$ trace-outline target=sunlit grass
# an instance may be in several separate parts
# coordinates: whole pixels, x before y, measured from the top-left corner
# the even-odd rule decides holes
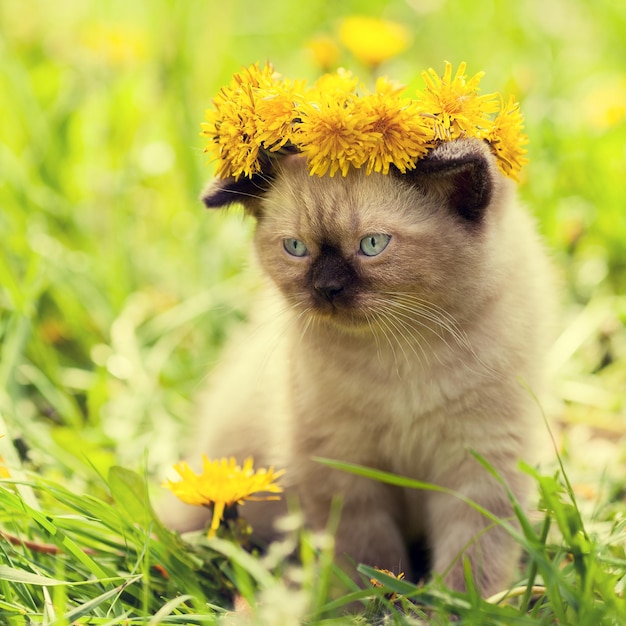
[[[31,624],[214,623],[230,608],[235,590],[249,602],[253,623],[339,623],[342,607],[360,598],[368,620],[408,623],[428,613],[433,623],[447,623],[452,613],[468,624],[623,624],[625,508],[626,271],[624,201],[626,122],[624,113],[626,4],[611,2],[454,3],[349,1],[344,3],[268,1],[261,8],[246,3],[191,0],[183,3],[57,2],[30,1],[0,4],[0,432],[0,456],[11,477],[0,486],[0,527],[16,541],[0,540],[0,623]],[[250,225],[236,214],[205,214],[196,199],[212,168],[207,167],[199,127],[212,96],[242,66],[271,59],[281,74],[313,80],[320,74],[309,44],[323,36],[334,42],[333,59],[363,76],[386,73],[417,88],[421,69],[468,61],[468,72],[485,70],[484,91],[510,92],[521,101],[531,144],[519,192],[539,222],[562,278],[563,312],[550,362],[556,398],[546,408],[554,422],[565,471],[535,477],[543,512],[525,523],[521,541],[528,559],[517,581],[520,592],[493,604],[473,594],[451,594],[436,583],[418,588],[380,576],[383,587],[358,591],[331,566],[332,545],[318,537],[293,535],[282,551],[259,560],[227,541],[193,537],[184,542],[161,527],[148,504],[148,493],[158,497],[164,472],[177,457],[193,413],[193,402],[233,325],[245,315],[257,285],[246,273]],[[408,50],[373,69],[351,56],[338,39],[342,18],[357,13],[401,22],[412,34]],[[301,566],[285,558],[292,548],[299,551]],[[400,595],[399,605],[384,599],[392,591]]]
[[[557,478],[534,473],[542,500],[543,521],[535,525],[513,500],[520,527],[494,517],[523,547],[527,561],[516,586],[491,598],[481,599],[470,583],[468,593],[451,593],[437,581],[418,587],[395,576],[359,565],[365,588],[359,589],[332,565],[332,540],[318,536],[293,534],[262,558],[251,555],[231,540],[195,534],[183,540],[163,528],[149,505],[147,486],[139,475],[115,466],[103,482],[109,495],[106,499],[73,493],[58,483],[34,477],[29,484],[45,503],[47,513],[25,504],[9,480],[0,487],[1,521],[4,528],[0,574],[0,613],[8,624],[24,624],[23,615],[38,623],[70,623],[88,616],[91,624],[216,623],[237,605],[256,624],[323,622],[358,604],[369,620],[376,622],[386,617],[399,624],[418,623],[414,620],[427,615],[433,624],[446,623],[452,614],[466,624],[621,624],[626,618],[626,607],[622,597],[626,563],[623,540],[624,520],[615,524],[608,535],[600,536],[587,530],[569,484]],[[434,486],[343,463],[339,469],[407,488],[439,490]],[[359,617],[334,618],[332,623],[350,623]],[[299,564],[289,558],[293,551],[299,552]]]

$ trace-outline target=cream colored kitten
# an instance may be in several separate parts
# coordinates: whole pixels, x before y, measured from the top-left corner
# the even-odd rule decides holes
[[[257,220],[254,248],[269,283],[246,336],[235,343],[214,375],[192,464],[202,451],[212,457],[253,455],[256,464],[287,468],[284,483],[298,498],[309,527],[325,529],[332,500],[342,499],[342,515],[336,538],[337,554],[393,571],[411,572],[410,545],[424,539],[430,554],[430,567],[455,589],[464,589],[463,554],[470,558],[475,581],[486,596],[507,586],[518,558],[518,548],[508,535],[455,496],[396,488],[322,466],[314,457],[342,460],[399,474],[454,490],[507,520],[513,516],[505,491],[473,457],[472,450],[487,459],[523,504],[527,501],[529,482],[517,469],[519,459],[532,460],[532,436],[541,426],[540,413],[532,394],[541,390],[543,356],[548,340],[547,321],[552,302],[549,266],[531,220],[515,201],[513,184],[502,176],[487,145],[472,139],[440,144],[409,173],[384,175],[353,170],[345,177],[311,177],[301,155],[285,157],[268,173],[246,181],[217,181],[202,198],[209,208],[240,201]],[[260,535],[271,540],[273,517],[283,510],[277,503],[246,503],[242,512]],[[185,518],[177,509],[174,525],[182,530],[201,526],[203,511],[187,506]]]

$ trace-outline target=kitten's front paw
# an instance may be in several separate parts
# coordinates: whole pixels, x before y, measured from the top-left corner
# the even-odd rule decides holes
[[[467,575],[471,575],[471,585],[475,587],[484,598],[506,589],[510,584],[520,550],[518,545],[500,528],[474,535],[474,537],[466,536],[467,541],[463,541],[463,537],[458,535],[459,542],[450,541],[444,551],[435,544],[434,549],[435,557],[432,571],[441,575],[446,586],[453,590],[463,592],[467,590]],[[469,568],[465,565],[469,561]]]
[[[404,539],[392,518],[383,512],[370,513],[366,516],[343,516],[335,539],[337,560],[344,570],[349,571],[355,581],[360,582],[362,577],[356,570],[356,565],[363,564],[389,571],[395,574],[404,573],[407,578],[411,580],[411,565]]]

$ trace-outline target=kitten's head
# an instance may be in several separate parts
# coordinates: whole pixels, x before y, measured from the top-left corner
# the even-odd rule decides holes
[[[367,174],[362,170],[351,170],[346,177],[310,176],[303,157],[295,154],[276,162],[272,169],[249,179],[215,181],[202,196],[207,208],[221,207],[239,201],[257,220],[255,243],[261,265],[291,305],[318,320],[359,328],[375,325],[410,327],[409,312],[421,307],[425,314],[419,325],[428,324],[428,315],[439,316],[443,308],[458,320],[476,299],[484,297],[490,282],[493,223],[498,221],[508,183],[498,170],[489,147],[476,139],[442,143],[407,174]]]

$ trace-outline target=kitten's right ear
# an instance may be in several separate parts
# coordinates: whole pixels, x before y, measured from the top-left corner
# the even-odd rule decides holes
[[[201,199],[207,208],[224,208],[236,203],[242,204],[246,211],[256,216],[259,212],[261,200],[271,184],[271,177],[265,174],[254,174],[252,178],[242,177],[236,180],[232,177],[224,179],[214,179],[201,194]]]

